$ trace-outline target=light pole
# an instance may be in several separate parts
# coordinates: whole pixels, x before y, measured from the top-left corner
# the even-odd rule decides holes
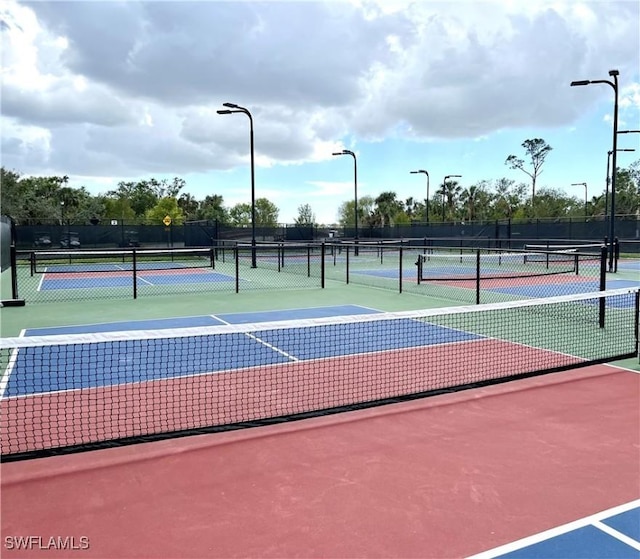
[[[460,175],[446,175],[443,182],[442,207],[443,223],[445,220],[445,199],[446,187],[446,183],[449,178],[459,178],[462,176]]]
[[[255,231],[256,223],[255,198],[255,171],[254,142],[253,119],[249,110],[233,103],[223,103],[223,106],[229,109],[219,110],[216,112],[222,115],[236,113],[242,113],[248,116],[250,124],[250,156],[251,178],[251,214],[252,236],[252,268],[257,268],[256,257],[256,235]]]
[[[609,272],[613,272],[614,256],[615,222],[615,193],[616,171],[616,162],[618,126],[618,82],[619,70],[612,69],[608,72],[614,81],[604,80],[586,80],[572,81],[570,86],[582,86],[601,83],[610,85],[614,91],[614,105],[613,132],[612,160],[613,170],[611,182],[611,213],[609,233],[610,234],[609,243]]]
[[[429,181],[430,181],[429,177],[429,173],[425,170],[419,170],[415,171],[411,171],[410,174],[425,174],[427,178],[427,187],[426,208],[426,222],[429,223]]]
[[[605,196],[605,220],[606,220],[608,213],[609,188],[610,180],[610,162],[613,151],[609,150],[608,152],[607,167],[606,183]],[[636,149],[630,149],[624,148],[626,149],[617,149],[617,152],[632,152]]]
[[[585,192],[585,203],[584,203],[585,219],[587,216],[587,205],[588,201],[587,194],[587,184],[586,182],[583,182],[579,183],[572,183],[571,186],[584,186]]]
[[[352,156],[354,161],[354,203],[355,225],[355,240],[356,244],[355,251],[355,255],[358,255],[358,249],[357,245],[359,236],[358,235],[358,208],[357,185],[357,160],[356,156],[354,152],[349,150],[344,149],[340,152],[336,152],[332,153],[333,156],[337,156],[348,155]]]

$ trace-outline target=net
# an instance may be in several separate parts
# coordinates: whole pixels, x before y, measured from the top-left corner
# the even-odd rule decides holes
[[[600,253],[594,254],[583,253],[562,250],[558,251],[530,252],[526,251],[516,252],[465,253],[461,254],[441,253],[430,253],[418,255],[417,267],[420,281],[459,280],[502,278],[521,278],[561,274],[578,274],[582,263],[593,264],[600,261]]]
[[[0,417],[3,427],[0,442],[3,461],[130,442],[251,425],[344,410],[575,367],[638,355],[638,290],[625,290],[465,307],[208,327],[58,336],[7,338],[0,340],[0,356],[4,372],[0,386]]]
[[[524,244],[524,251],[560,252],[558,253],[564,252],[568,253],[573,252],[579,252],[585,254],[589,253],[600,254],[603,243],[566,244],[554,244],[547,243],[543,244]]]
[[[214,268],[214,250],[210,248],[192,249],[158,249],[83,251],[74,250],[62,251],[34,251],[30,253],[31,275],[38,274],[83,274],[116,273],[153,270],[165,270],[191,268]]]

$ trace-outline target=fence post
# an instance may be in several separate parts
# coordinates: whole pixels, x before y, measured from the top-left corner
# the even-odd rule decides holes
[[[135,247],[132,251],[132,262],[133,284],[133,298],[137,300],[137,260],[136,251]]]
[[[325,289],[325,264],[326,248],[325,243],[326,242],[322,241],[321,246],[321,288]]]
[[[607,257],[608,250],[606,245],[601,247],[600,270],[600,277],[599,288],[601,292],[606,290],[606,279]],[[599,327],[604,329],[605,323],[606,302],[604,297],[599,298]]]
[[[349,255],[350,251],[349,250],[349,246],[347,243],[346,248],[346,283],[349,284],[349,260],[350,262]]]
[[[399,293],[402,293],[403,283],[403,246],[402,241],[401,239],[399,250]]]
[[[235,292],[239,294],[239,251],[237,243],[236,246],[233,248],[235,260]]]
[[[476,304],[480,304],[480,292],[481,264],[480,251],[479,248],[476,252]]]

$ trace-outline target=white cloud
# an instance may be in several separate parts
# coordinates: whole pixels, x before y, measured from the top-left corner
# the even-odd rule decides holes
[[[506,127],[567,126],[589,107],[611,95],[604,87],[569,88],[571,79],[596,79],[613,66],[621,70],[621,115],[632,121],[640,103],[638,56],[640,8],[632,2],[391,2],[381,1],[269,3],[233,2],[37,2],[24,5],[8,0],[3,11],[3,161],[25,173],[49,172],[84,177],[137,176],[161,173],[176,175],[228,169],[248,164],[248,121],[244,115],[216,115],[225,100],[250,107],[254,116],[256,161],[262,167],[324,161],[344,145],[356,150],[359,141],[395,137],[423,142],[461,137],[481,140]],[[317,181],[319,196],[342,196],[337,183]]]

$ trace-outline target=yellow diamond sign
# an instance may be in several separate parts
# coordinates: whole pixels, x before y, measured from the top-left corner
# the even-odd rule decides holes
[[[168,215],[166,215],[163,220],[164,225],[167,226],[167,227],[171,225],[172,220],[170,216]]]

